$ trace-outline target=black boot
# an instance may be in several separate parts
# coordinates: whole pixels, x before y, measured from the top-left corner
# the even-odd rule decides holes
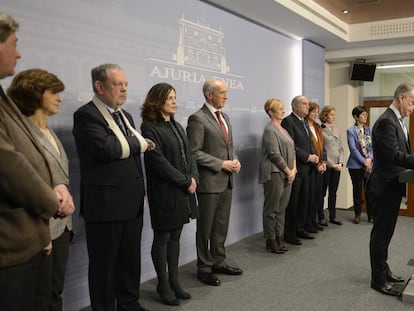
[[[160,299],[164,304],[169,305],[177,306],[179,303],[170,287],[168,280],[167,269],[167,249],[168,241],[170,237],[169,233],[158,232],[154,231],[154,239],[151,253],[153,262],[157,275],[158,280],[157,291],[160,296]]]
[[[191,295],[182,288],[179,282],[178,277],[178,267],[180,247],[179,239],[181,234],[181,229],[171,232],[171,238],[168,244],[167,251],[167,258],[169,277],[169,283],[171,288],[174,292],[176,297],[179,299],[191,299]]]

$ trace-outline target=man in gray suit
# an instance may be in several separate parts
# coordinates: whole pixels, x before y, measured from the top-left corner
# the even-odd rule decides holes
[[[229,117],[220,111],[224,106],[227,99],[227,85],[220,79],[208,79],[203,86],[203,91],[206,102],[201,109],[190,116],[188,122],[187,133],[198,167],[200,179],[197,196],[199,202],[200,216],[197,221],[197,231],[196,236],[198,277],[203,283],[214,286],[220,285],[220,280],[212,273],[221,273],[229,275],[240,275],[243,271],[238,268],[227,265],[225,261],[226,256],[224,244],[227,236],[231,204],[233,183],[232,175],[240,171],[241,166],[234,151],[232,132]]]

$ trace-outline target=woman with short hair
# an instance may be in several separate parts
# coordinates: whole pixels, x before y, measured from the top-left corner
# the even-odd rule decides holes
[[[346,165],[349,171],[351,177],[353,188],[353,200],[355,217],[354,220],[355,225],[360,223],[361,209],[363,200],[362,195],[364,193],[366,199],[366,183],[372,170],[373,158],[373,151],[372,146],[371,131],[370,127],[366,125],[368,116],[368,112],[364,106],[358,106],[352,109],[352,115],[355,121],[354,125],[347,129],[347,137],[350,154]],[[367,215],[369,223],[373,221],[373,214],[369,204],[365,201],[367,208]]]
[[[30,69],[21,72],[14,77],[7,91],[20,110],[28,119],[33,131],[36,135],[43,147],[51,169],[53,178],[53,184],[60,184],[69,185],[69,178],[68,159],[62,144],[53,130],[48,126],[47,122],[50,117],[58,113],[62,99],[60,94],[65,88],[63,83],[57,76],[42,69]],[[70,241],[73,235],[72,226],[72,220],[71,216],[60,218],[50,217],[49,224],[51,236],[51,245],[50,255],[44,257],[44,264],[40,273],[44,281],[43,286],[37,293],[37,310],[62,310],[62,297],[65,273]]]

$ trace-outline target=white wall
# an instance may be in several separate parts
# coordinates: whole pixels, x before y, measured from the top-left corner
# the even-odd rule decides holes
[[[349,63],[336,63],[332,64],[326,63],[326,73],[325,104],[330,104],[336,107],[336,125],[340,130],[342,140],[344,148],[345,154],[344,160],[345,164],[349,156],[349,151],[347,143],[346,130],[349,127],[354,123],[351,113],[352,109],[361,103],[361,88],[359,83],[351,82],[349,79],[349,73],[350,67]],[[342,208],[346,209],[353,206],[352,193],[352,185],[348,171],[345,166],[341,174],[340,184],[338,189],[337,208]]]

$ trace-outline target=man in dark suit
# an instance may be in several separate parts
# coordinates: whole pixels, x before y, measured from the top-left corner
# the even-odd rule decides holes
[[[297,174],[292,186],[291,196],[286,210],[285,233],[284,240],[288,243],[298,245],[302,244],[298,238],[307,239],[313,239],[314,237],[305,231],[307,201],[309,190],[310,174],[311,164],[315,165],[319,162],[319,158],[316,154],[309,134],[309,129],[304,118],[309,113],[309,104],[308,99],[304,96],[300,95],[293,98],[292,103],[292,113],[282,120],[282,125],[293,139],[295,143]]]
[[[92,69],[92,82],[95,95],[92,101],[81,107],[75,112],[73,130],[80,162],[81,180],[81,214],[85,218],[86,236],[89,259],[89,287],[92,310],[114,310],[116,305],[117,310],[144,310],[139,304],[140,266],[140,247],[143,218],[144,186],[140,153],[155,147],[134,130],[134,123],[130,114],[121,109],[127,98],[128,81],[124,72],[117,64],[104,64]]]
[[[388,255],[388,249],[396,224],[402,198],[405,194],[406,185],[399,182],[399,173],[406,168],[414,169],[414,157],[411,153],[411,147],[407,129],[402,119],[414,112],[414,84],[403,83],[396,88],[393,101],[389,108],[380,116],[374,125],[372,133],[374,158],[373,170],[368,183],[368,194],[374,213],[374,224],[371,232],[370,247],[371,273],[371,287],[384,294],[399,296],[399,292],[393,289],[393,283],[405,281],[400,277],[393,275],[387,263]]]
[[[212,273],[221,273],[229,275],[240,275],[243,271],[239,268],[229,266],[225,261],[226,257],[224,244],[227,236],[231,205],[233,182],[232,174],[239,172],[241,167],[234,150],[231,125],[228,116],[220,111],[224,106],[227,99],[227,85],[220,79],[208,79],[203,86],[203,92],[206,102],[201,109],[190,116],[188,121],[187,134],[198,166],[200,182],[197,191],[199,204],[200,216],[197,221],[197,231],[196,235],[198,278],[205,284],[216,286],[220,285],[220,280]]]
[[[2,310],[36,310],[36,292],[43,287],[45,282],[39,275],[39,270],[45,258],[44,254],[50,254],[51,248],[51,238],[48,223],[50,216],[63,217],[72,214],[74,210],[73,200],[66,186],[53,183],[52,174],[49,163],[41,145],[32,130],[28,122],[11,99],[5,94],[3,89],[0,85],[0,226],[0,306]],[[18,23],[10,16],[0,10],[0,79],[14,75],[17,60],[22,56],[16,46],[17,38]]]

